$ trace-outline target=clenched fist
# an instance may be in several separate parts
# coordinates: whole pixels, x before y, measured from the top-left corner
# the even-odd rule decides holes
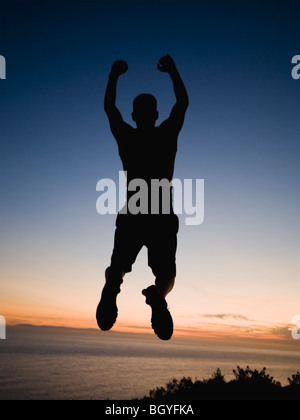
[[[158,70],[162,72],[166,72],[169,73],[176,68],[175,62],[174,61],[170,55],[166,55],[160,59],[157,65]]]
[[[120,60],[118,60],[114,62],[111,69],[111,75],[117,76],[117,77],[127,72],[128,68],[128,65],[126,61]]]

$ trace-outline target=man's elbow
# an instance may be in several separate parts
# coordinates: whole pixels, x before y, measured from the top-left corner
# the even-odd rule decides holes
[[[189,97],[187,96],[183,98],[182,98],[181,102],[181,106],[186,109],[189,107]]]
[[[110,114],[113,110],[113,108],[112,104],[109,104],[111,103],[105,101],[104,104],[104,110],[106,114]]]
[[[178,100],[177,101],[174,107],[174,109],[176,109],[181,112],[185,112],[189,106],[189,101],[188,97],[183,97]]]

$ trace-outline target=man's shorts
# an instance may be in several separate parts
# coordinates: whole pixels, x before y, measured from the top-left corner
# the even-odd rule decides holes
[[[148,250],[148,264],[156,277],[167,275],[171,275],[176,276],[176,263],[177,235],[179,227],[179,221],[177,215],[172,214],[146,215],[119,214],[116,221],[116,228],[114,242],[114,248],[110,266],[125,273],[131,272],[134,263],[142,247],[146,246]]]

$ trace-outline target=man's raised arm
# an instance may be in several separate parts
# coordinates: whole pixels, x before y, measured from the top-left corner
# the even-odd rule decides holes
[[[180,130],[183,124],[186,111],[189,105],[189,100],[187,92],[185,86],[177,69],[174,61],[171,56],[168,55],[161,58],[158,63],[157,67],[161,72],[165,72],[169,74],[172,80],[176,99],[176,103],[173,108],[168,121],[172,121],[176,126]]]
[[[104,104],[104,108],[109,120],[112,129],[114,125],[123,122],[123,120],[120,112],[116,106],[116,94],[117,84],[119,76],[127,72],[128,66],[126,62],[121,60],[118,60],[113,63],[109,77],[105,95]]]

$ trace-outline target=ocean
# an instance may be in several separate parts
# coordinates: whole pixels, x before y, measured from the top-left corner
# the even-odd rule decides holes
[[[211,377],[218,367],[229,381],[233,377],[232,371],[238,365],[245,368],[248,364],[252,369],[266,368],[268,372],[284,385],[288,383],[287,378],[300,370],[300,345],[290,348],[268,345],[251,345],[246,341],[224,343],[220,340],[214,340],[175,338],[168,342],[161,342],[155,336],[144,334],[134,334],[111,332],[105,333],[95,330],[88,330],[48,327],[18,326],[8,327],[6,340],[0,340],[0,400],[128,400],[148,396],[150,390],[164,385],[172,378],[180,379],[184,376],[201,379]]]

